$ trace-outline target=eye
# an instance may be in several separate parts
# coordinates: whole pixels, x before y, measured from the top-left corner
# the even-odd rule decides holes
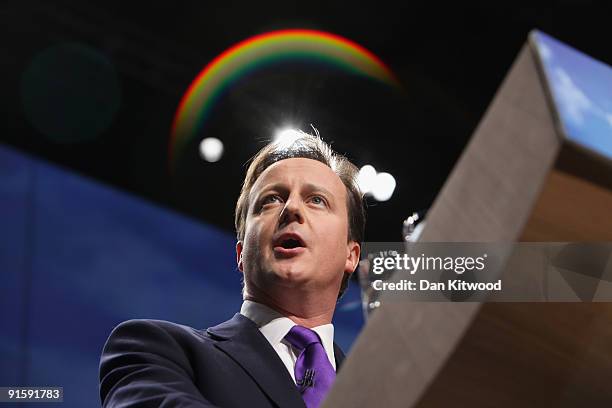
[[[312,196],[311,201],[313,204],[320,205],[327,205],[327,204],[324,198],[318,195],[314,195],[316,196]]]
[[[277,202],[281,202],[281,198],[277,195],[273,194],[267,196],[262,199],[261,204],[263,206],[267,204],[272,204]]]

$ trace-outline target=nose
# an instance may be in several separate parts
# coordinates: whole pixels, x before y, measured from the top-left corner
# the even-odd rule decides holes
[[[279,217],[279,226],[281,227],[288,224],[292,222],[303,223],[304,221],[304,216],[302,207],[300,199],[296,197],[289,197],[285,203],[283,208]]]

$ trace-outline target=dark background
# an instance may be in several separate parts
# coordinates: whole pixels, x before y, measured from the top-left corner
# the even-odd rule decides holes
[[[311,122],[337,150],[348,155],[359,167],[368,163],[395,176],[398,186],[390,201],[369,205],[366,241],[399,241],[402,221],[410,213],[430,206],[530,31],[537,28],[609,64],[612,60],[610,13],[602,1],[553,1],[542,3],[493,2],[447,5],[440,2],[422,3],[369,2],[365,4],[310,1],[306,2],[120,2],[74,1],[11,1],[0,8],[2,63],[2,142],[229,231],[233,230],[233,211],[247,161],[279,128],[290,123],[307,131]],[[378,55],[397,74],[404,88],[401,92],[326,66],[303,63],[286,63],[267,67],[239,80],[221,97],[200,136],[221,138],[226,148],[222,161],[210,164],[198,158],[196,142],[181,158],[174,174],[167,172],[168,144],[172,120],[184,92],[202,68],[225,49],[253,35],[286,28],[306,28],[332,32],[356,42]],[[72,117],[89,118],[86,125],[70,125]]]

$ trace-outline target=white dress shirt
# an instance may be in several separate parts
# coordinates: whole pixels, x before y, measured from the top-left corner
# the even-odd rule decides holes
[[[272,346],[279,356],[295,382],[295,376],[294,369],[296,361],[299,356],[299,351],[290,344],[284,338],[296,323],[272,309],[262,304],[247,300],[245,300],[241,307],[240,313],[254,322],[258,327],[260,331]],[[318,334],[321,339],[322,343],[332,367],[336,369],[334,349],[333,345],[334,327],[332,323],[310,328]]]

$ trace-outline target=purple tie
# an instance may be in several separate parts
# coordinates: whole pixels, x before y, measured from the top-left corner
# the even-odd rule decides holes
[[[298,388],[307,407],[312,408],[318,407],[322,402],[327,393],[331,387],[335,378],[336,374],[328,358],[324,348],[317,333],[303,326],[295,325],[284,338],[297,349],[300,353],[295,365],[295,376]]]

